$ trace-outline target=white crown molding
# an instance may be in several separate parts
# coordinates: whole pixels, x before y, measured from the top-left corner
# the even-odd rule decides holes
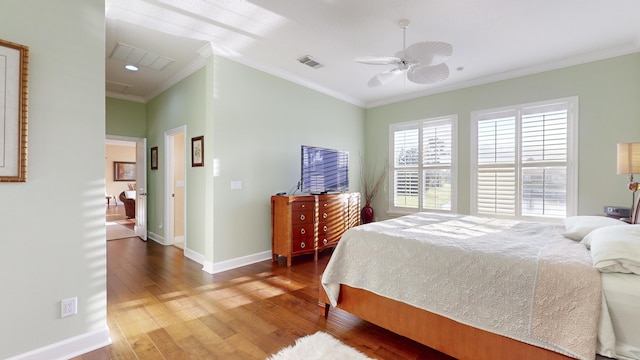
[[[106,325],[100,329],[94,330],[77,336],[69,338],[59,342],[19,355],[12,357],[6,360],[47,360],[58,359],[60,360],[73,358],[111,344],[112,341],[109,335],[109,330]]]
[[[210,42],[208,42],[196,51],[200,56],[202,58],[206,59],[213,55],[214,54],[213,49],[213,44]]]
[[[145,103],[145,99],[141,97],[137,96],[123,94],[109,90],[107,90],[105,94],[108,97],[135,102],[141,103]]]
[[[362,101],[338,92],[323,87],[286,72],[263,65],[240,56],[231,56],[227,54],[217,53],[214,50],[214,55],[222,57],[244,65],[277,77],[316,91],[332,97],[363,108],[366,104]]]
[[[198,70],[206,65],[206,60],[207,58],[200,56],[188,64],[181,71],[165,81],[156,89],[147,96],[144,100],[145,103],[151,100],[162,93],[170,88],[182,80],[196,72]],[[198,51],[199,54],[202,55],[201,50],[207,46],[205,46]]]
[[[419,98],[440,93],[467,88],[490,83],[559,69],[616,57],[636,53],[640,51],[640,41],[614,48],[608,49],[604,51],[596,52],[558,60],[537,65],[496,74],[491,75],[449,85],[447,85],[424,91],[367,103],[364,108],[371,108]]]
[[[108,145],[122,146],[129,147],[136,147],[136,142],[134,141],[124,140],[120,140],[109,138],[105,139],[105,144]]]

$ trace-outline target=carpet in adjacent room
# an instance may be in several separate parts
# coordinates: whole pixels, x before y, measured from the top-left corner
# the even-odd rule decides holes
[[[135,237],[136,235],[134,231],[123,225],[113,222],[106,222],[106,240],[115,240],[125,238]]]

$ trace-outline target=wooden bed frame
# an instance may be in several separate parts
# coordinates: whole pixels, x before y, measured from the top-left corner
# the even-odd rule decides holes
[[[370,292],[345,285],[341,285],[337,307],[372,323],[458,359],[490,360],[499,359],[542,360],[567,360],[572,358],[555,352],[469,326],[439,315]],[[319,299],[320,315],[327,317],[330,309],[330,303],[320,281],[319,286]]]

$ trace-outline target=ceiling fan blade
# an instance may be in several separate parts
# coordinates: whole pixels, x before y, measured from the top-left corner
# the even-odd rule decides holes
[[[405,49],[404,55],[407,60],[412,60],[418,62],[424,66],[430,66],[440,64],[446,61],[453,53],[453,48],[451,44],[443,42],[420,42],[412,45]]]
[[[377,74],[372,77],[368,83],[368,87],[377,87],[388,83],[398,77],[402,72],[400,69],[396,68]]]
[[[358,57],[353,60],[360,63],[375,65],[386,65],[395,64],[401,61],[399,58],[395,57],[380,57],[370,56],[367,56],[363,57]]]
[[[433,66],[414,66],[410,68],[407,72],[407,78],[411,81],[415,83],[422,84],[431,84],[440,82],[445,80],[449,75],[449,68],[445,63]]]

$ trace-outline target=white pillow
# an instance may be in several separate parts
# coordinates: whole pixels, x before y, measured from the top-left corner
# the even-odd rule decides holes
[[[589,238],[591,245],[591,253],[593,260],[593,265],[601,272],[610,272],[631,273],[640,274],[640,226],[630,225],[625,225],[621,226],[611,226],[598,229],[591,232],[585,239]]]
[[[562,234],[563,236],[576,241],[580,241],[588,234],[592,231],[600,227],[618,225],[628,224],[623,221],[613,218],[602,216],[572,216],[564,219],[566,231]]]
[[[136,191],[126,190],[125,193],[125,197],[129,199],[136,199]]]

